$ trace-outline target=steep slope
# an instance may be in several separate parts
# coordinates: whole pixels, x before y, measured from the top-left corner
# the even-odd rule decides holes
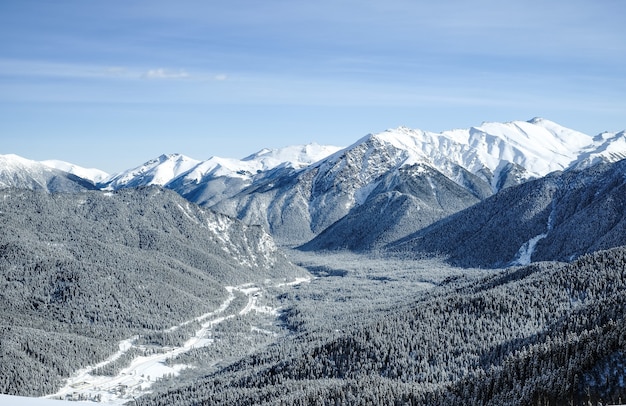
[[[0,391],[4,393],[30,395],[53,393],[58,387],[61,379],[80,367],[100,361],[115,351],[119,340],[164,329],[215,309],[228,296],[224,286],[276,278],[302,276],[305,272],[290,264],[278,250],[270,237],[258,227],[246,226],[226,216],[202,209],[170,191],[151,187],[113,192],[89,192],[69,194],[47,194],[35,191],[8,189],[0,192],[0,339],[3,362],[0,366]]]
[[[350,230],[361,236],[376,223],[371,219],[362,224],[365,215],[380,213],[377,218],[390,218],[398,212],[382,213],[376,210],[386,207],[384,193],[397,191],[382,179],[394,177],[398,169],[418,164],[428,167],[453,181],[472,195],[465,203],[451,202],[449,208],[464,208],[500,190],[552,172],[575,166],[580,168],[603,161],[612,161],[620,157],[620,146],[624,138],[624,133],[591,137],[543,119],[534,119],[528,122],[486,123],[479,127],[436,133],[400,128],[364,137],[351,146],[301,171],[282,171],[266,176],[238,193],[211,206],[217,210],[255,224],[262,224],[281,243],[295,245],[313,238],[359,206],[365,205],[335,228],[343,237],[351,234]],[[439,204],[426,208],[424,197],[407,190],[405,198],[417,200],[409,204],[413,209],[401,209],[406,219],[410,219],[412,210],[440,210]],[[354,249],[365,249],[380,242],[366,240],[361,248],[356,240],[340,245]],[[424,216],[423,226],[452,212],[447,208],[440,213]],[[330,248],[330,240],[315,246]],[[406,182],[424,182],[404,176]],[[375,240],[382,231],[373,230]],[[389,235],[397,234],[401,229],[395,228]],[[388,241],[388,237],[381,237],[380,241]],[[411,220],[416,227],[420,221]],[[387,184],[387,189],[378,187]]]
[[[353,207],[348,214],[327,228],[312,240],[299,248],[305,250],[324,250],[347,249],[355,251],[365,251],[374,250],[419,230],[441,219],[481,201],[467,189],[462,187],[431,167],[423,164],[417,164],[403,167],[383,177],[363,204]],[[466,173],[468,179],[473,175]]]
[[[89,171],[78,167],[74,167],[76,174],[71,172],[58,169],[56,165],[49,163],[47,164],[26,159],[15,155],[10,154],[8,155],[0,155],[0,189],[11,188],[21,188],[35,190],[42,190],[48,192],[75,192],[85,190],[92,190],[96,189],[94,183],[89,179],[78,176],[79,173],[85,173]]]
[[[457,265],[495,267],[510,264],[524,264],[534,261],[550,260],[567,261],[586,253],[626,244],[626,159],[612,164],[598,164],[584,170],[572,170],[552,174],[540,179],[506,189],[492,197],[414,234],[389,245],[388,250],[406,255],[438,254],[448,257],[449,261]]]

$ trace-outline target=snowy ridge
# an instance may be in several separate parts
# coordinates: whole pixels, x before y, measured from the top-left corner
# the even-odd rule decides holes
[[[326,157],[341,149],[340,147],[314,144],[298,145],[277,149],[264,149],[240,160],[231,158],[227,158],[213,157],[200,163],[187,173],[183,175],[186,181],[192,181],[198,183],[207,177],[235,177],[245,179],[249,179],[258,173],[263,172],[280,167],[290,167],[296,169],[300,169]]]
[[[103,183],[107,189],[117,189],[127,187],[133,187],[153,185],[163,186],[173,179],[186,172],[201,162],[180,154],[174,154],[166,155],[164,154],[137,167],[123,172],[106,179]]]
[[[582,169],[601,162],[615,162],[622,159],[626,159],[626,131],[622,131],[617,133],[604,132],[594,137],[594,143],[598,144],[598,146],[584,151],[578,159],[576,163],[572,166],[577,169]]]
[[[197,184],[208,178],[227,177],[248,180],[258,173],[270,170],[282,166],[297,169],[304,167],[331,154],[340,149],[340,147],[313,144],[290,146],[279,149],[264,149],[243,159],[212,157],[203,161],[196,160],[179,154],[162,155],[139,166],[111,177],[102,183],[106,188],[111,189],[152,185],[166,186],[171,183]]]
[[[554,171],[567,169],[572,166],[585,167],[601,160],[612,162],[626,157],[626,138],[624,133],[607,133],[594,137],[566,128],[548,120],[537,118],[528,121],[517,121],[506,123],[484,123],[480,126],[467,129],[458,129],[436,133],[402,127],[366,137],[349,148],[355,148],[360,144],[376,140],[397,149],[397,157],[404,156],[403,166],[425,162],[454,180],[453,167],[458,166],[480,176],[491,185],[496,193],[501,170],[511,164],[517,165],[524,170],[523,180],[540,177]]]
[[[30,160],[14,154],[8,154],[4,155],[0,155],[0,168],[4,171],[16,171],[20,170],[29,171],[45,171],[49,166],[36,161]]]
[[[104,173],[97,170],[84,169],[74,165],[66,164],[73,167],[72,172],[57,168],[54,166],[63,166],[60,164],[39,162],[31,160],[12,154],[0,155],[0,188],[21,188],[37,190],[55,191],[74,191],[87,188],[87,187],[94,188],[94,182],[77,174],[80,173],[92,176],[97,176]]]
[[[462,168],[478,176],[492,186],[493,193],[498,191],[506,182],[502,178],[510,175],[511,164],[517,168],[514,184],[540,177],[554,171],[572,168],[581,169],[600,162],[613,162],[626,158],[626,135],[625,131],[613,133],[605,132],[592,137],[542,118],[535,118],[528,121],[514,121],[506,123],[490,122],[467,129],[455,129],[438,133],[402,127],[366,136],[347,148],[315,144],[289,146],[278,149],[264,149],[242,159],[215,157],[204,160],[196,160],[180,154],[162,155],[134,168],[110,176],[97,169],[87,169],[62,161],[44,161],[40,163],[12,155],[4,155],[0,162],[0,167],[20,168],[32,172],[42,172],[41,165],[80,177],[109,190],[152,185],[169,186],[175,190],[184,188],[183,195],[191,192],[191,185],[197,185],[220,178],[237,179],[248,185],[254,181],[257,175],[279,168],[303,169],[337,165],[346,154],[351,155],[352,161],[340,163],[358,169],[357,178],[361,188],[385,171],[418,163],[428,164],[463,186],[462,180],[458,178],[458,167]],[[339,174],[343,169],[335,167],[334,172]],[[357,200],[361,201],[366,193],[362,192]],[[361,164],[354,161],[361,158]]]
[[[51,168],[55,169],[72,174],[91,181],[95,184],[103,181],[110,176],[107,172],[94,168],[84,168],[77,165],[62,161],[58,160],[44,160],[46,161],[41,161],[41,163]]]
[[[545,119],[535,118],[528,121],[517,121],[506,123],[484,123],[480,126],[467,129],[456,129],[438,133],[411,129],[403,127],[365,136],[352,145],[309,167],[311,171],[319,170],[318,179],[322,176],[326,178],[323,182],[318,181],[316,190],[320,190],[320,183],[333,184],[342,183],[346,196],[343,203],[350,207],[362,204],[375,187],[375,180],[380,176],[405,166],[420,164],[428,165],[463,187],[467,187],[466,178],[459,168],[477,176],[489,185],[493,194],[504,187],[544,176],[551,172],[575,167],[581,169],[601,161],[613,162],[626,157],[626,137],[624,133],[607,133],[594,137],[567,128]]]

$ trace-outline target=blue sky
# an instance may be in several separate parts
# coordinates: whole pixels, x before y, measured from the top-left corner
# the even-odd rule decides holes
[[[0,2],[0,154],[13,153],[35,160],[59,159],[113,173],[132,167],[163,153],[179,152],[200,160],[212,156],[243,157],[262,148],[313,142],[346,146],[366,134],[403,125],[433,131],[469,127],[485,121],[527,120],[539,115],[588,134],[626,129],[626,2],[619,0],[437,1],[299,0],[159,1],[9,0]]]

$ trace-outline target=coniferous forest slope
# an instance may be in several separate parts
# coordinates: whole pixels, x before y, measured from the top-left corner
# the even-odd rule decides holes
[[[438,254],[444,256],[453,264],[460,266],[500,267],[512,264],[524,264],[534,261],[569,261],[583,254],[626,244],[626,159],[612,164],[598,164],[584,170],[572,170],[552,173],[545,177],[505,189],[496,195],[387,246],[388,251],[411,256]]]
[[[297,405],[366,405],[370,404],[445,405],[485,404],[490,405],[544,405],[617,403],[626,398],[624,382],[626,359],[626,247],[586,255],[571,264],[541,263],[495,272],[450,276],[431,289],[413,291],[412,298],[396,287],[388,289],[381,277],[378,281],[380,294],[392,294],[398,301],[370,310],[350,307],[360,301],[353,293],[346,297],[340,293],[343,279],[351,276],[336,277],[334,291],[330,289],[321,298],[313,284],[298,291],[293,305],[285,313],[284,320],[295,336],[222,370],[138,400],[139,405],[253,405],[274,404]],[[354,314],[320,318],[317,313],[328,300]]]
[[[292,277],[303,274],[280,254],[268,235],[258,227],[245,226],[225,216],[201,209],[172,192],[151,187],[114,193],[88,192],[72,194],[51,194],[26,190],[6,189],[0,192],[0,339],[1,346],[0,392],[6,394],[39,395],[54,393],[65,378],[80,367],[98,362],[115,352],[119,341],[135,335],[159,331],[215,309],[228,296],[224,286],[276,277]]]

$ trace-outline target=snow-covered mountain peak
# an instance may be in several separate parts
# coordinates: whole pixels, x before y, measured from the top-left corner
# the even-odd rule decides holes
[[[242,159],[242,161],[249,162],[257,162],[262,168],[262,170],[269,170],[284,164],[297,169],[307,166],[331,155],[341,149],[341,147],[326,145],[320,145],[316,143],[312,143],[304,145],[295,145],[277,149],[270,149],[266,148],[254,154]]]
[[[616,133],[604,132],[593,137],[594,144],[589,147],[585,148],[583,152],[570,167],[577,169],[582,169],[600,162],[615,162],[626,158],[626,131],[622,131]]]
[[[502,186],[501,171],[514,165],[520,182],[526,179],[540,177],[557,170],[563,170],[576,165],[583,167],[599,160],[614,161],[623,156],[624,147],[620,145],[625,137],[620,133],[608,133],[601,137],[593,137],[562,126],[554,122],[541,118],[534,118],[528,121],[496,122],[485,122],[478,126],[465,129],[455,129],[438,133],[401,127],[365,136],[343,151],[352,151],[352,161],[357,154],[365,160],[387,160],[389,167],[394,167],[419,163],[427,164],[453,179],[459,167],[479,176],[492,185],[493,191],[497,191]],[[329,159],[334,162],[341,160],[345,153],[341,152]],[[364,161],[360,166],[364,168],[373,167]],[[380,168],[380,162],[375,165]]]
[[[199,182],[207,176],[216,177],[222,176],[245,179],[249,179],[258,173],[271,170],[280,167],[288,167],[299,169],[325,158],[342,148],[326,145],[313,144],[297,145],[276,149],[265,148],[240,160],[231,158],[212,157],[200,163],[183,176],[188,181]]]
[[[172,153],[170,154],[163,154],[158,157],[148,161],[142,165],[145,167],[149,167],[154,166],[161,164],[167,163],[169,165],[184,165],[185,162],[191,162],[195,160],[184,155],[179,153]]]
[[[89,180],[95,184],[101,182],[110,176],[107,172],[94,168],[84,168],[74,164],[69,163],[64,161],[56,160],[46,160],[41,162],[42,164],[51,168],[56,169],[81,177],[81,178]]]
[[[116,189],[124,187],[131,187],[151,185],[156,185],[163,186],[175,178],[188,171],[199,163],[200,161],[193,159],[181,154],[164,154],[139,166],[108,178],[106,181],[108,188]]]
[[[34,161],[14,154],[7,154],[5,155],[0,155],[0,172],[14,172],[14,177],[20,177],[28,173],[32,175],[40,175],[46,173],[52,173],[56,171],[63,173],[70,174],[89,181],[95,184],[109,177],[109,174],[101,170],[94,168],[85,168],[68,162],[57,160]]]
[[[201,182],[203,178],[207,176],[218,177],[222,176],[233,177],[241,177],[246,178],[256,172],[255,166],[238,159],[217,157],[212,157],[204,161],[200,162],[182,176],[187,180],[197,183]]]
[[[83,175],[89,171],[92,175],[97,174],[96,170],[89,170],[74,166],[74,172],[67,171],[62,168],[55,167],[54,163],[47,163],[30,160],[14,154],[0,155],[0,188],[8,188],[10,187],[59,192],[82,190],[94,187],[93,182],[89,177]],[[56,166],[64,166],[57,163]]]
[[[413,130],[406,127],[400,127],[396,129],[390,129],[378,134],[371,135],[370,137],[380,142],[389,144],[400,150],[403,150],[409,152],[421,153],[422,149],[421,144],[423,132],[419,130]]]
[[[30,160],[14,154],[7,154],[3,155],[0,155],[0,168],[4,169],[15,168],[22,168],[35,167],[40,165],[40,163],[36,161]]]

